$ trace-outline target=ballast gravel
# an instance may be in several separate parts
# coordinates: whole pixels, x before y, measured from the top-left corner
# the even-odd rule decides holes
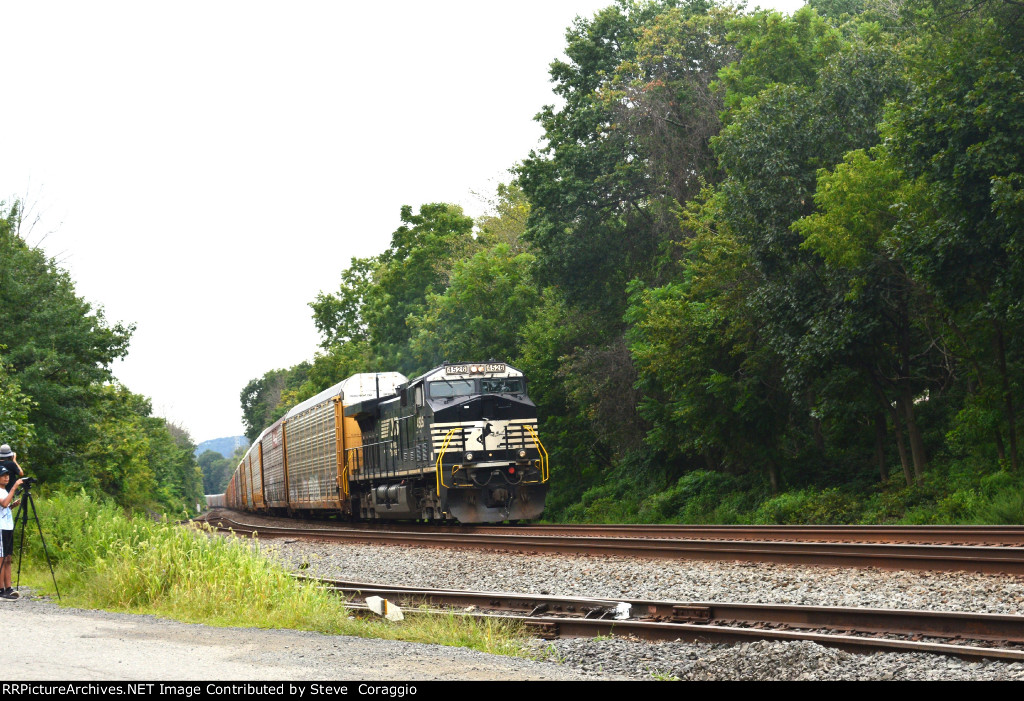
[[[604,556],[577,556],[272,540],[260,542],[259,550],[293,570],[311,576],[407,586],[597,597],[672,600],[692,602],[733,602],[918,609],[1024,614],[1024,578],[1000,575],[776,565],[755,563],[651,560]],[[735,645],[684,643],[651,643],[619,638],[592,640],[535,641],[535,655],[587,674],[620,676],[634,679],[731,680],[1024,680],[1024,663],[970,662],[942,656],[911,653],[854,654],[806,642],[754,642]]]

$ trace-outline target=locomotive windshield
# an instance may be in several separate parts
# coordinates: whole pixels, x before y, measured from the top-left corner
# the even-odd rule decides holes
[[[492,379],[481,379],[481,393],[514,393],[523,394],[522,380],[519,378],[494,378]]]
[[[447,398],[459,396],[468,396],[475,393],[475,381],[471,380],[447,380],[437,381],[429,383],[430,394],[431,398]]]

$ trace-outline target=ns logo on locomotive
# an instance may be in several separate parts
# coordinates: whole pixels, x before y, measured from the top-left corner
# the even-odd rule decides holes
[[[208,503],[243,510],[306,515],[329,512],[360,520],[393,519],[456,520],[467,524],[538,518],[543,511],[549,473],[548,456],[537,434],[536,406],[528,397],[526,379],[520,371],[503,363],[491,362],[445,364],[411,380],[398,373],[364,373],[353,376],[291,409],[283,418],[262,432],[235,470],[225,494],[208,497]]]

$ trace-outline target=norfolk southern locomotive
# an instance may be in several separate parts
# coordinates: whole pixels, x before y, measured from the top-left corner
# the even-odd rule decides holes
[[[357,374],[293,408],[280,420],[263,431],[236,468],[222,502],[229,507],[244,510],[307,514],[332,513],[359,520],[392,519],[450,520],[477,523],[536,518],[542,513],[549,474],[548,457],[537,434],[536,407],[527,395],[526,379],[519,370],[499,362],[445,364],[411,380],[397,373]]]

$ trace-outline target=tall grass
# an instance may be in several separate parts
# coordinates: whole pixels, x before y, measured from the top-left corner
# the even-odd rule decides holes
[[[361,620],[351,615],[343,600],[315,583],[297,581],[283,567],[260,554],[250,539],[217,536],[189,527],[126,514],[117,507],[82,494],[36,499],[63,604],[133,613],[148,613],[184,621],[229,626],[286,628],[461,646],[502,654],[518,654],[522,649],[522,631],[504,621],[477,621],[453,615],[436,617],[411,612],[405,621],[398,624],[378,619]],[[51,593],[53,588],[39,535],[32,523],[26,536],[22,579],[34,588]]]

